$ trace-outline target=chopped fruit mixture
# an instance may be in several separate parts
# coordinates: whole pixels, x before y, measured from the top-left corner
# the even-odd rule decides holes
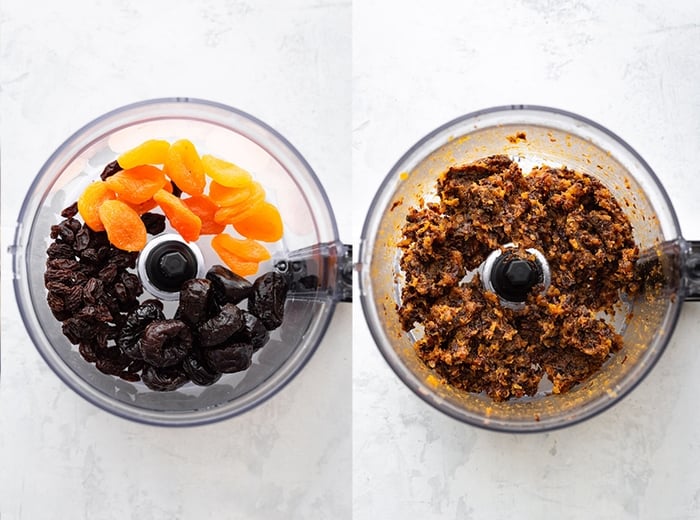
[[[596,373],[611,354],[622,348],[622,338],[601,315],[613,316],[621,293],[634,294],[639,290],[634,267],[638,254],[630,223],[609,190],[594,177],[564,168],[537,167],[526,175],[506,156],[493,156],[445,171],[436,182],[439,201],[409,209],[399,247],[402,253],[401,267],[406,276],[398,311],[404,331],[421,324],[425,334],[414,344],[418,356],[450,385],[470,392],[485,393],[497,402],[536,394],[544,374],[551,380],[553,393],[563,393]],[[521,309],[503,307],[497,295],[484,289],[478,273],[465,283],[465,274],[475,271],[491,252],[509,243],[539,250],[547,259],[551,272],[551,285],[546,292],[532,290]]]

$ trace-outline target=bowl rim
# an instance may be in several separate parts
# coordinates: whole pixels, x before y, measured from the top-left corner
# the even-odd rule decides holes
[[[594,417],[614,406],[628,395],[646,378],[663,354],[669,343],[679,318],[683,301],[682,292],[671,306],[671,313],[665,318],[669,330],[655,355],[633,381],[624,390],[608,400],[601,401],[593,408],[572,419],[551,424],[534,421],[509,424],[501,422],[484,421],[482,417],[459,413],[455,406],[444,406],[435,395],[421,390],[418,379],[400,361],[398,357],[390,355],[379,331],[380,326],[373,323],[370,309],[372,305],[371,282],[365,284],[364,272],[359,276],[360,300],[365,322],[379,352],[397,377],[418,397],[433,408],[462,423],[492,431],[506,433],[539,433],[557,430],[578,424]],[[522,104],[494,106],[470,112],[452,119],[436,128],[417,141],[396,161],[380,184],[371,201],[361,230],[359,254],[361,272],[370,269],[363,255],[374,246],[368,243],[368,237],[375,220],[374,215],[383,196],[399,173],[404,170],[403,165],[433,139],[451,129],[481,117],[499,114],[530,112],[540,115],[562,116],[592,128],[619,145],[637,161],[654,183],[671,218],[671,224],[676,234],[675,241],[683,242],[679,222],[668,193],[651,167],[629,144],[615,133],[595,121],[566,110],[542,105]],[[435,150],[431,149],[424,154],[423,159]],[[366,279],[370,280],[369,271]]]
[[[119,401],[99,390],[95,389],[80,377],[70,375],[67,369],[49,356],[44,350],[38,331],[33,330],[30,317],[33,313],[30,302],[26,302],[22,284],[27,283],[19,274],[28,271],[20,267],[25,260],[20,244],[26,216],[32,218],[30,204],[31,197],[50,168],[65,149],[88,133],[100,127],[103,123],[123,114],[136,111],[144,107],[169,106],[173,108],[198,107],[219,111],[223,117],[227,114],[239,117],[271,135],[298,163],[318,190],[319,202],[326,209],[329,227],[334,243],[339,243],[337,221],[326,192],[314,170],[294,145],[271,126],[245,111],[219,102],[193,97],[161,97],[142,100],[123,105],[102,114],[80,127],[61,143],[44,162],[32,181],[21,204],[16,223],[13,241],[11,246],[13,283],[16,304],[26,330],[36,349],[54,374],[77,394],[100,409],[123,419],[154,426],[187,427],[210,424],[241,415],[267,401],[277,394],[299,374],[313,356],[324,338],[331,321],[337,302],[335,298],[324,299],[323,318],[315,329],[316,339],[277,384],[239,408],[232,407],[229,403],[188,411],[158,411],[135,407],[123,401]],[[262,144],[253,139],[242,129],[234,130],[249,139],[279,161],[279,157]],[[133,120],[126,120],[123,125],[108,130],[106,134],[120,130],[137,122]],[[179,114],[163,114],[162,118],[187,117]],[[119,403],[115,408],[110,407],[110,403]],[[83,387],[89,387],[92,391],[86,391]],[[129,413],[133,408],[137,413]],[[158,118],[145,118],[151,121]]]

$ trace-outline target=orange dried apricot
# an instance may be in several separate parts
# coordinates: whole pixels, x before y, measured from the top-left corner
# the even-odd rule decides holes
[[[242,239],[237,239],[226,233],[221,233],[216,237],[219,247],[237,256],[245,261],[256,262],[261,262],[271,258],[269,251],[262,245],[256,241],[248,238]]]
[[[258,270],[258,262],[245,260],[228,249],[226,237],[233,238],[225,234],[219,234],[212,238],[211,245],[225,264],[235,273],[241,276],[247,276],[256,274]]]
[[[140,204],[126,203],[131,207],[140,215],[150,211],[159,205],[151,198],[146,201]],[[173,193],[173,188],[171,182],[166,180],[162,188],[169,193]],[[117,198],[121,200],[119,196]]]
[[[124,202],[117,200],[106,200],[99,207],[99,217],[104,226],[109,242],[117,248],[127,251],[140,251],[145,247],[147,240],[147,234],[145,226],[139,215],[130,207]]]
[[[256,206],[255,210],[241,219],[233,223],[233,227],[244,237],[265,242],[274,242],[281,239],[283,235],[283,226],[280,214],[275,206],[265,200]]]
[[[77,206],[80,215],[86,224],[94,231],[104,231],[105,228],[100,219],[99,212],[99,208],[104,201],[115,199],[117,195],[107,185],[104,181],[97,181],[88,185],[79,197]]]
[[[221,185],[226,187],[239,188],[248,186],[252,181],[252,177],[250,173],[237,165],[211,155],[203,155],[201,158],[205,173],[214,181]]]
[[[170,146],[167,152],[164,163],[164,171],[177,186],[183,191],[191,195],[198,195],[202,194],[206,185],[206,179],[202,162],[194,145],[189,140],[183,139],[175,142]]]
[[[131,204],[140,204],[150,199],[156,191],[162,188],[166,180],[163,171],[156,167],[151,165],[142,165],[120,171],[109,177],[104,181],[110,189],[117,193],[120,199]]]
[[[198,195],[183,199],[182,202],[194,213],[199,217],[202,223],[200,234],[218,234],[223,232],[226,226],[225,224],[220,224],[214,221],[214,215],[219,208],[209,198],[204,195]]]
[[[168,219],[172,227],[187,241],[196,241],[199,237],[201,231],[202,223],[201,219],[184,204],[182,200],[163,189],[161,189],[154,194],[153,198],[161,208]]]
[[[212,180],[209,186],[209,198],[216,204],[221,207],[236,205],[246,200],[250,195],[250,191],[249,187],[243,187],[235,188],[223,186],[217,182]]]
[[[232,224],[251,213],[258,205],[264,201],[265,195],[264,189],[259,183],[253,182],[250,187],[243,189],[248,191],[248,195],[244,198],[235,204],[223,206],[217,211],[214,217],[216,222],[226,224]]]
[[[170,145],[169,141],[152,139],[146,141],[135,147],[121,154],[117,159],[118,164],[124,169],[129,169],[138,166],[148,164],[163,164]]]

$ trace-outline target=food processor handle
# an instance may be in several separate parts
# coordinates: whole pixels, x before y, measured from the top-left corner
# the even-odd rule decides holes
[[[352,302],[352,275],[353,271],[352,254],[352,246],[341,242],[331,242],[318,244],[290,252],[286,256],[274,259],[275,270],[286,277],[289,288],[288,297],[299,299],[310,299],[314,300],[324,296],[340,302]]]
[[[682,240],[682,249],[684,252],[684,259],[682,267],[682,274],[685,281],[685,301],[700,301],[700,241],[692,241]]]

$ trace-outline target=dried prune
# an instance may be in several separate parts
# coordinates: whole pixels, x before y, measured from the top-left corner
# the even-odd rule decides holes
[[[101,180],[105,180],[115,174],[122,170],[122,168],[116,160],[115,160],[107,164],[100,175]]]
[[[234,273],[225,267],[220,265],[213,265],[206,274],[206,278],[212,282],[215,299],[222,305],[229,303],[237,304],[246,298],[251,294],[253,287],[249,281],[242,277]]]
[[[165,368],[157,368],[147,364],[142,371],[141,378],[144,384],[150,389],[156,391],[173,391],[185,384],[189,380],[187,374],[183,371],[181,367],[177,366]]]
[[[182,368],[189,377],[192,382],[200,386],[207,386],[211,385],[220,379],[221,375],[220,373],[210,368],[202,358],[202,354],[198,351],[194,350],[185,359],[182,364]]]
[[[232,373],[245,370],[251,366],[253,351],[253,346],[248,343],[233,343],[225,346],[211,349],[206,349],[202,351],[202,355],[205,361],[215,370],[222,373]]]
[[[192,346],[192,336],[189,326],[181,320],[162,320],[152,322],[146,326],[138,342],[143,359],[155,367],[165,367],[174,365],[183,360]]]
[[[231,303],[227,303],[221,307],[220,312],[216,315],[208,320],[200,324],[198,328],[199,344],[203,347],[209,347],[222,344],[228,339],[243,328],[245,322],[242,311],[238,307]]]
[[[272,330],[282,325],[285,301],[288,288],[287,282],[283,275],[273,271],[265,274],[257,278],[253,285],[253,290],[249,297],[247,310],[259,318],[267,330]]]
[[[180,303],[177,312],[177,316],[191,325],[196,325],[207,318],[207,312],[210,306],[211,284],[209,280],[196,278],[185,281],[182,286],[180,292]]]
[[[147,212],[141,215],[141,219],[145,225],[147,233],[152,235],[156,235],[162,233],[165,229],[165,216],[161,214]]]
[[[128,316],[116,340],[117,346],[127,355],[133,359],[143,359],[138,341],[147,325],[154,321],[161,321],[165,319],[162,303],[157,300],[147,300],[131,312]]]
[[[242,334],[245,340],[253,346],[254,351],[257,351],[265,345],[269,339],[269,332],[258,318],[249,312],[244,311],[243,313],[245,322],[244,329]]]

